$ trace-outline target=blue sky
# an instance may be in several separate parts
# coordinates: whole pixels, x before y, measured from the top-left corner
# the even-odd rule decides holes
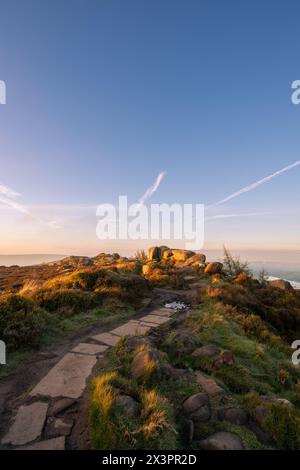
[[[299,160],[300,107],[291,103],[291,83],[300,77],[298,55],[300,6],[298,1],[275,2],[271,1],[129,0],[1,0],[0,77],[7,84],[7,104],[0,107],[0,183],[21,194],[16,200],[37,218],[0,204],[1,253],[44,252],[69,253],[94,253],[104,248],[95,235],[96,220],[93,207],[102,202],[115,203],[119,194],[127,194],[131,202],[137,201],[162,170],[168,173],[150,202],[212,203],[294,162]],[[224,243],[233,248],[300,249],[299,182],[300,166],[259,187],[211,210],[211,215],[248,213],[253,215],[212,220],[206,226],[206,248],[218,248]],[[56,228],[42,223],[39,219],[57,221]]]

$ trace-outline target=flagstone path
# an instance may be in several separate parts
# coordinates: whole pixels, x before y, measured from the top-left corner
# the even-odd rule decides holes
[[[20,406],[8,431],[2,439],[1,443],[9,448],[35,450],[64,450],[66,435],[71,432],[72,422],[63,419],[51,416],[51,409],[53,415],[55,407],[57,414],[70,406],[83,395],[89,378],[97,362],[102,358],[106,350],[113,346],[123,337],[128,335],[133,336],[144,334],[168,321],[175,311],[167,308],[159,308],[137,320],[132,320],[108,332],[92,336],[86,342],[78,344],[65,354],[62,358],[29,393],[30,403]],[[50,439],[43,439],[46,425],[61,434]]]

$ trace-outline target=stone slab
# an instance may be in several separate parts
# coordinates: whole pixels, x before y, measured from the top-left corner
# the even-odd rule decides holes
[[[65,450],[65,437],[63,436],[59,436],[61,437],[54,438],[47,440],[38,442],[34,444],[24,447],[23,447],[19,450]]]
[[[156,315],[166,317],[170,317],[176,313],[176,311],[174,309],[162,308],[161,309],[155,310],[151,312],[152,315]]]
[[[93,368],[97,361],[96,356],[85,355],[81,354],[67,353],[50,371],[38,384],[30,393],[31,396],[35,396],[40,395],[45,396],[56,397],[79,398],[82,394],[86,386],[86,381],[91,373]]]
[[[169,317],[165,317],[157,315],[151,314],[145,316],[140,319],[141,322],[151,323],[155,325],[159,325],[169,321]]]
[[[105,352],[108,347],[107,345],[101,345],[85,343],[79,343],[76,347],[72,349],[72,352],[86,354],[93,355],[97,355],[102,353]]]
[[[48,404],[41,402],[35,402],[30,405],[24,406],[20,406],[14,421],[6,436],[2,440],[2,444],[10,444],[16,446],[23,445],[31,442],[38,438],[41,435],[47,414]]]
[[[151,327],[150,326],[140,325],[142,324],[135,322],[137,321],[131,321],[111,331],[111,333],[116,335],[120,337],[129,335],[132,336],[141,334],[145,334]]]
[[[120,339],[119,337],[111,334],[112,333],[107,332],[105,333],[103,333],[93,336],[92,339],[98,342],[104,343],[105,344],[109,346],[115,346]]]

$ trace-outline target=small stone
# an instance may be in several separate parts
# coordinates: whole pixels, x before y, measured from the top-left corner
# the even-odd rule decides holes
[[[206,345],[196,349],[192,354],[193,357],[198,358],[209,357],[213,357],[219,354],[221,350],[220,349],[220,348],[215,345]]]
[[[244,448],[243,444],[239,436],[235,434],[227,432],[218,432],[201,441],[200,442],[200,447],[204,450],[243,450]]]
[[[214,274],[221,273],[223,266],[223,264],[219,262],[211,262],[213,263],[209,263],[205,268],[204,272],[210,274]]]
[[[6,435],[2,440],[2,444],[10,444],[18,446],[26,444],[36,439],[41,435],[42,431],[45,421],[48,407],[48,403],[39,402],[35,402],[30,405],[26,406],[20,406],[13,424]]]
[[[193,413],[189,415],[189,418],[196,422],[205,422],[210,420],[211,414],[210,407],[207,405],[203,405],[205,406],[201,406],[198,410]]]
[[[204,406],[208,406],[209,404],[209,399],[206,393],[198,393],[191,396],[187,399],[184,401],[183,405],[184,413],[188,416],[195,412],[200,408]]]
[[[244,425],[246,424],[248,419],[247,414],[242,408],[230,408],[223,410],[219,410],[219,411],[218,415],[220,419],[225,420],[233,424],[238,425]]]
[[[212,379],[208,378],[203,374],[197,371],[196,376],[196,382],[200,385],[204,392],[206,392],[210,398],[212,398],[221,397],[225,395],[225,391]]]
[[[56,416],[60,413],[66,410],[72,406],[77,401],[74,399],[66,398],[62,398],[53,403],[50,407],[48,412],[48,416]]]
[[[136,379],[138,379],[142,377],[147,374],[151,373],[152,371],[156,366],[157,365],[154,356],[153,352],[150,350],[145,350],[138,352],[134,358],[131,365],[131,375]]]
[[[50,418],[50,421],[47,427],[47,432],[46,430],[47,437],[51,437],[66,436],[70,434],[73,425],[73,421],[71,420],[64,419],[60,418],[54,419],[54,420]]]
[[[233,365],[235,361],[234,358],[234,356],[232,352],[228,350],[224,350],[223,352],[222,350],[221,357],[222,363],[226,365]]]
[[[117,404],[121,406],[122,407],[125,414],[128,418],[133,418],[139,416],[140,412],[140,404],[134,399],[131,396],[127,395],[119,395],[117,398]]]

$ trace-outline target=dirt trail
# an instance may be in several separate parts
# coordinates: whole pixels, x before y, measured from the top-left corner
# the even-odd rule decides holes
[[[186,291],[157,288],[153,290],[151,304],[147,307],[133,315],[130,319],[116,322],[108,328],[100,325],[85,328],[64,341],[61,345],[51,348],[45,352],[40,352],[15,373],[0,381],[0,397],[1,423],[0,434],[2,439],[0,448],[45,448],[49,449],[80,448],[87,446],[88,438],[86,434],[86,422],[82,423],[83,410],[87,403],[88,389],[88,384],[96,369],[105,364],[106,359],[105,350],[125,335],[143,333],[168,321],[174,312],[163,307],[166,303],[174,301],[183,301],[188,304],[192,303],[197,285]]]

